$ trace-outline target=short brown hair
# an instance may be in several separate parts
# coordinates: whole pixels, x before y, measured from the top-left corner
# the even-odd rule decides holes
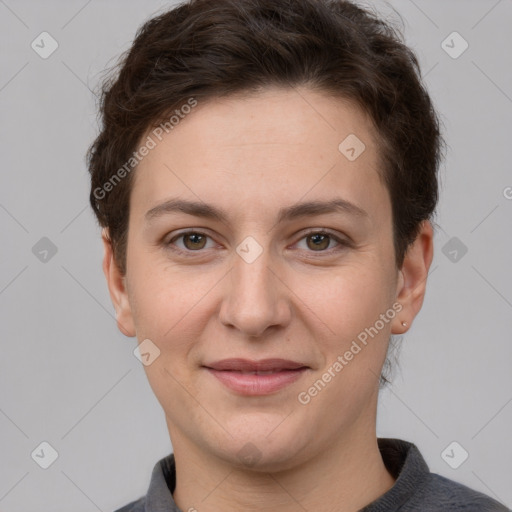
[[[421,81],[419,65],[414,53],[403,43],[400,33],[373,13],[345,0],[190,0],[144,23],[138,31],[132,46],[123,56],[116,76],[108,78],[101,86],[101,131],[87,153],[91,182],[90,203],[101,226],[107,227],[117,265],[122,273],[126,273],[126,250],[132,173],[126,171],[126,164],[133,156],[144,134],[192,98],[199,102],[236,93],[253,92],[272,85],[291,87],[302,85],[352,101],[370,115],[378,135],[382,164],[381,174],[391,197],[396,267],[400,269],[408,246],[415,240],[423,220],[431,220],[438,200],[438,171],[442,143],[438,119],[428,94]]]

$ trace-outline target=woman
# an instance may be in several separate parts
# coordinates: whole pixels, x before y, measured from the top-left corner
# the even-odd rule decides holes
[[[438,198],[437,174],[442,144],[436,113],[420,80],[416,57],[381,19],[345,0],[193,0],[148,21],[140,30],[114,81],[105,83],[102,106],[103,128],[90,150],[91,203],[103,231],[105,273],[121,332],[139,340],[140,357],[152,388],[164,410],[174,453],[156,463],[148,493],[117,512],[165,511],[353,511],[508,510],[491,498],[430,472],[417,448],[408,441],[376,438],[377,400],[391,335],[405,333],[422,306],[433,249],[432,217]]]

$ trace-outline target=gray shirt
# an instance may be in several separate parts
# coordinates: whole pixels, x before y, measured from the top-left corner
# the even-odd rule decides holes
[[[473,512],[511,512],[508,508],[487,496],[451,480],[431,472],[420,452],[414,444],[398,439],[378,438],[378,444],[383,460],[387,468],[396,480],[392,488],[359,512],[432,512],[436,511]],[[175,488],[176,478],[174,455],[170,454],[158,462],[153,470],[148,491],[146,495],[116,511],[117,512],[182,512],[175,503],[172,494]]]

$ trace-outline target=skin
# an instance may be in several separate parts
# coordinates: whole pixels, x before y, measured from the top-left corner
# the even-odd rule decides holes
[[[385,467],[377,447],[376,416],[379,380],[390,335],[404,333],[403,320],[410,324],[422,306],[433,249],[433,231],[429,222],[423,222],[419,236],[409,249],[401,270],[395,267],[390,196],[379,175],[379,153],[370,119],[355,105],[314,90],[269,88],[255,95],[216,99],[200,104],[142,160],[136,171],[130,206],[126,276],[120,274],[105,230],[103,234],[105,253],[103,266],[121,332],[141,342],[148,338],[160,349],[160,356],[144,368],[151,386],[164,411],[176,459],[177,483],[173,496],[181,510],[219,511],[357,511],[393,487],[394,480]],[[252,397],[241,396],[228,389],[200,365],[230,357],[257,359],[278,357],[298,361],[310,367],[297,381],[272,395]],[[308,390],[349,347],[359,333],[376,322],[394,303],[401,303],[402,309],[306,406],[298,402],[298,393]],[[328,200],[339,196],[368,212],[363,218],[340,212],[305,216],[277,223],[278,209],[303,201]],[[145,212],[173,197],[207,203],[226,211],[225,222],[175,212],[145,222]],[[351,132],[364,142],[366,149],[355,161],[349,161],[337,148]],[[249,264],[235,250],[248,235],[261,245],[262,254]],[[326,230],[351,244],[343,247],[332,238],[317,249],[306,229]],[[208,235],[206,244],[177,235],[188,228]],[[238,453],[245,447],[259,458],[251,465],[244,464]],[[169,247],[189,251],[180,255]]]

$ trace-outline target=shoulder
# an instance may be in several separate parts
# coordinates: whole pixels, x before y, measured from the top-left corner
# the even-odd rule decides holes
[[[388,470],[396,479],[394,486],[377,500],[364,509],[365,512],[386,512],[393,510],[408,512],[510,512],[508,508],[486,495],[457,482],[430,471],[427,464],[417,447],[413,443],[399,439],[385,438],[379,438],[378,442],[383,460]]]
[[[510,512],[510,509],[488,496],[464,485],[434,473],[430,473],[428,476],[417,489],[411,501],[411,506],[415,503],[421,506],[421,510],[425,511],[443,510],[457,512]]]
[[[173,499],[172,493],[175,487],[176,476],[174,455],[171,453],[158,461],[155,465],[152,472],[149,487],[145,495],[115,511],[116,512],[147,512],[159,510],[165,510],[169,512],[180,512]]]
[[[144,495],[143,497],[139,498],[139,499],[132,502],[113,512],[144,512],[145,508],[145,503],[146,499]]]

